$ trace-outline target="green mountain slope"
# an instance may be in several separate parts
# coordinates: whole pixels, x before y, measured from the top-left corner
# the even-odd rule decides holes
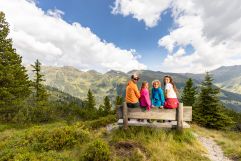
[[[171,75],[174,79],[176,84],[179,89],[183,88],[187,78],[192,77],[196,85],[199,85],[202,80],[204,75],[200,74],[199,75],[195,74],[166,73],[158,71],[142,70],[134,70],[127,73],[112,70],[106,73],[102,74],[92,70],[87,72],[81,71],[73,67],[68,66],[62,67],[57,67],[43,66],[42,70],[46,80],[45,85],[55,88],[62,92],[70,94],[70,95],[84,100],[86,96],[88,89],[92,90],[96,98],[97,104],[101,104],[104,97],[107,96],[111,97],[112,102],[117,95],[124,95],[125,91],[125,87],[132,73],[138,73],[141,78],[138,84],[139,88],[142,81],[148,81],[150,84],[155,78],[163,82],[162,80],[165,75]],[[225,87],[221,86],[221,99],[227,107],[231,108],[237,111],[241,111],[241,95],[231,92],[226,91]],[[222,71],[227,71],[218,69],[217,70],[214,75],[215,80],[229,81],[228,79],[222,78]],[[33,74],[30,67],[27,67],[29,76],[32,80]],[[238,82],[236,86],[239,86]],[[217,83],[219,81],[214,81]],[[234,77],[234,75],[231,76]]]
[[[97,101],[97,103],[101,103],[103,98],[106,96],[110,96],[112,99],[117,95],[117,91],[121,91],[123,90],[123,86],[127,81],[128,76],[124,73],[112,71],[109,72],[104,74],[99,73],[95,71],[90,71],[84,72],[69,66],[61,67],[57,67],[43,66],[42,68],[42,72],[45,76],[45,85],[52,87],[69,94],[75,97],[82,99],[82,100],[86,98],[86,96],[88,89],[91,89],[96,97]],[[33,79],[33,72],[31,71],[31,67],[27,67],[30,79]]]
[[[83,101],[79,98],[73,96],[67,93],[61,91],[56,88],[48,86],[46,86],[47,91],[49,95],[49,99],[50,101],[60,103],[58,104],[65,103],[73,103],[77,104],[81,106],[83,105]]]
[[[241,65],[236,65],[234,66],[224,66],[209,72],[213,75],[214,79],[214,83],[219,87],[227,91],[239,94],[241,94]],[[198,81],[201,81],[204,76],[204,74],[200,74],[184,73],[186,74],[181,74],[187,77],[190,77]]]

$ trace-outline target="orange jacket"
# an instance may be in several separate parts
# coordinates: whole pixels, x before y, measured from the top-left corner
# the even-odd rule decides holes
[[[136,84],[131,80],[130,80],[127,85],[126,90],[126,102],[129,103],[137,103],[139,98],[140,98],[140,93]]]

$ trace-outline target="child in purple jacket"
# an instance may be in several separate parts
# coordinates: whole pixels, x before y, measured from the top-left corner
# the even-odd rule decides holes
[[[146,109],[148,112],[151,108],[151,103],[149,93],[148,86],[148,82],[144,81],[142,84],[141,90],[140,91],[140,95],[141,95],[139,100],[140,104],[140,106],[146,108]]]

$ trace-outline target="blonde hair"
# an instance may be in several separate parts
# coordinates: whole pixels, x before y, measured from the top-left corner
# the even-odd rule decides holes
[[[161,87],[161,82],[158,80],[154,80],[153,82],[152,80],[152,85],[154,88],[154,83],[158,83],[158,87]]]

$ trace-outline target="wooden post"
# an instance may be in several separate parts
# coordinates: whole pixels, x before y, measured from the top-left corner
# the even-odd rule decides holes
[[[179,106],[177,110],[178,111],[177,120],[177,129],[181,131],[183,128],[183,103],[179,103]]]
[[[123,121],[124,129],[127,129],[128,127],[128,115],[127,114],[128,110],[126,102],[124,102],[123,105]]]

